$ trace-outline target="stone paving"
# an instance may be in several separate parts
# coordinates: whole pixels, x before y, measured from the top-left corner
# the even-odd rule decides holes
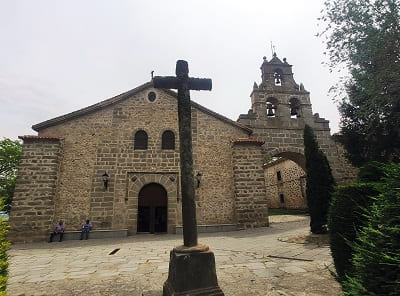
[[[139,235],[126,238],[98,240],[56,242],[49,244],[45,242],[21,245],[13,245],[9,253],[9,274],[7,295],[112,295],[157,296],[162,295],[162,286],[168,275],[169,252],[175,246],[182,244],[182,237],[178,235]],[[226,295],[340,295],[340,288],[329,272],[333,267],[329,248],[326,244],[302,243],[294,243],[289,241],[303,241],[299,239],[308,235],[308,218],[303,216],[271,216],[271,227],[242,231],[199,235],[199,242],[209,245],[215,253],[219,284]],[[108,254],[116,248],[121,249],[113,255]]]

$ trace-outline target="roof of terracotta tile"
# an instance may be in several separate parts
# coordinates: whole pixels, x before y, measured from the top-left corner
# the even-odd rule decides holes
[[[29,135],[24,135],[22,136],[18,136],[18,138],[23,140],[28,139],[41,139],[56,140],[60,140],[64,139],[62,137],[52,136],[45,136]]]
[[[257,143],[261,145],[262,145],[266,142],[262,139],[258,138],[236,138],[238,139],[233,139],[232,142],[235,143]]]
[[[144,84],[126,92],[121,94],[92,105],[78,110],[61,116],[56,117],[40,123],[33,125],[32,130],[39,131],[43,129],[81,116],[101,109],[108,106],[112,105],[127,99],[141,91],[145,90],[145,89],[153,86],[152,82],[148,82]],[[193,107],[222,121],[242,129],[249,134],[251,134],[253,130],[236,122],[205,107],[195,102],[191,101]],[[172,96],[177,97],[177,93],[171,90],[167,89],[162,89],[166,92]]]

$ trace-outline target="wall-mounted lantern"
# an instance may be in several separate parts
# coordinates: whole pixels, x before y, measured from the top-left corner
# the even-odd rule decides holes
[[[197,184],[197,188],[201,187],[200,186],[201,179],[202,177],[202,173],[198,172],[196,176]]]
[[[105,189],[106,189],[108,188],[109,176],[106,172],[102,175],[103,180],[103,184]]]

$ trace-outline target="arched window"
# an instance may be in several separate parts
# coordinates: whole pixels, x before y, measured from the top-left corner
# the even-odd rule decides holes
[[[297,118],[301,116],[300,113],[300,108],[301,106],[299,100],[296,98],[291,98],[289,102],[290,104],[290,112],[291,118]]]
[[[136,150],[140,149],[141,150],[146,150],[148,147],[148,137],[146,132],[142,130],[140,130],[135,133],[134,142],[134,149]]]
[[[283,73],[281,69],[277,68],[279,69],[275,69],[274,74],[274,78],[275,86],[281,86],[282,84],[283,77]]]
[[[175,136],[173,132],[169,130],[166,130],[162,135],[162,149],[169,149],[174,150],[175,148]]]
[[[277,115],[277,109],[278,101],[274,98],[267,98],[266,104],[267,114],[268,117],[276,117]]]

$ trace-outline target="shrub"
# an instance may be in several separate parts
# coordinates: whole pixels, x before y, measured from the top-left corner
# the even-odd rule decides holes
[[[358,182],[379,182],[385,175],[385,165],[382,163],[375,161],[371,161],[366,164],[359,169],[358,176],[357,175]]]
[[[0,219],[0,295],[5,295],[8,272],[8,257],[7,252],[10,246],[10,242],[7,240],[6,236],[8,229],[8,224],[4,222]]]
[[[329,211],[328,224],[330,240],[330,247],[337,275],[338,281],[343,282],[345,275],[352,273],[352,249],[350,245],[356,238],[357,232],[365,225],[367,219],[365,215],[368,207],[372,204],[373,197],[378,195],[379,193],[373,184],[357,183],[338,187],[333,195]]]
[[[329,205],[332,193],[333,193],[335,184],[327,158],[320,149],[317,142],[313,131],[311,127],[305,124],[304,133],[304,144],[307,176],[306,181],[306,189],[307,203],[310,215],[310,227],[312,233],[326,233],[326,228]]]
[[[367,216],[369,222],[361,230],[356,241],[352,246],[353,250],[352,262],[354,271],[347,276],[343,284],[343,289],[346,295],[400,295],[400,164],[392,164],[385,167],[386,176],[383,181],[379,190],[381,193],[376,201],[371,207]]]

